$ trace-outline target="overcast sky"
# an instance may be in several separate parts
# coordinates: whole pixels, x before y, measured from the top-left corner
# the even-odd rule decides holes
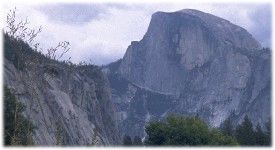
[[[221,17],[248,30],[264,47],[270,47],[271,37],[271,4],[212,4],[208,3],[202,4],[170,3],[149,3],[141,4],[103,3],[61,4],[56,4],[32,5],[16,5],[18,16],[22,19],[26,17],[30,20],[32,27],[37,28],[41,25],[43,29],[42,33],[38,36],[37,41],[41,43],[41,46],[45,49],[55,45],[60,41],[68,40],[71,44],[71,50],[69,54],[72,58],[72,62],[87,61],[91,60],[95,64],[100,65],[109,63],[123,57],[124,54],[131,41],[136,41],[141,40],[146,31],[150,21],[151,16],[154,12],[159,11],[171,12],[187,8],[196,9]],[[15,7],[11,5],[5,5],[5,12]]]

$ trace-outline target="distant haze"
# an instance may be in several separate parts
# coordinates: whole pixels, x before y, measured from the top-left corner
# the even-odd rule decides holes
[[[91,62],[98,65],[107,64],[123,57],[124,54],[131,41],[136,41],[141,40],[146,31],[153,13],[157,11],[162,11],[169,12],[176,11],[187,8],[196,9],[221,17],[248,30],[264,47],[271,47],[271,4],[228,4],[224,3],[218,4],[205,4],[167,3],[152,4],[148,3],[144,4],[100,3],[88,3],[86,4],[82,3],[80,4],[58,4],[36,5],[16,5],[18,16],[22,19],[26,17],[30,20],[32,28],[42,26],[43,30],[37,40],[41,43],[42,47],[46,49],[57,44],[60,41],[68,40],[71,44],[71,51],[67,55],[72,57],[72,61],[76,63],[83,61]],[[15,7],[11,5],[7,5],[5,8],[5,14],[10,9]]]

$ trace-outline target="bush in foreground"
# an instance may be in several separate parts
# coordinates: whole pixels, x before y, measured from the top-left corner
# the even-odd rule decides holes
[[[222,134],[218,129],[211,128],[203,121],[197,117],[188,117],[172,116],[168,116],[164,121],[151,122],[145,129],[148,136],[145,142],[146,145],[153,145],[158,146],[156,145],[164,146],[162,145],[173,146],[206,146],[204,145],[213,146],[223,146],[227,145],[230,146],[234,145],[238,145],[236,139],[230,136]]]

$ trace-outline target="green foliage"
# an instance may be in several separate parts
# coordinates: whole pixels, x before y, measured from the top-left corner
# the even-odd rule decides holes
[[[134,145],[133,144],[130,136],[126,135],[124,135],[123,140],[123,145],[128,146]]]
[[[244,120],[241,124],[236,127],[236,137],[238,141],[241,145],[252,146],[250,145],[255,145],[255,135],[253,129],[253,125],[251,121],[249,120],[248,116],[245,116]]]
[[[229,136],[233,136],[234,134],[234,128],[232,122],[230,118],[228,118],[222,123],[220,128],[222,133]]]
[[[197,146],[208,145],[237,145],[236,139],[235,141],[233,137],[223,135],[221,132],[215,129],[210,129],[206,123],[201,120],[197,117],[187,117],[169,116],[166,120],[162,121],[154,122],[150,123],[146,128],[146,132],[148,136],[147,140],[144,142],[148,145],[185,145]]]
[[[271,142],[271,121],[269,120],[266,124],[266,128],[264,131],[262,128],[259,124],[256,127],[256,129],[253,128],[253,124],[252,123],[246,115],[242,123],[236,126],[236,129],[232,126],[231,121],[230,119],[227,119],[222,123],[221,128],[222,133],[223,133],[227,135],[231,135],[235,137],[240,145],[247,146],[267,146],[271,145],[270,140]]]
[[[238,143],[236,139],[234,137],[223,134],[223,133],[216,129],[213,129],[210,134],[210,138],[211,136],[212,138],[209,145],[213,145],[220,146],[226,145],[231,146],[238,145]]]
[[[148,126],[147,126],[145,130],[148,136],[148,140],[145,141],[145,144],[148,145],[164,145],[167,140],[168,137],[166,137],[166,129],[167,131],[165,124],[160,122],[154,122],[152,123]]]
[[[261,127],[259,124],[256,126],[256,130],[254,134],[255,134],[255,144],[258,145],[265,145],[266,141],[266,136],[264,132],[263,132]]]
[[[28,120],[24,117],[22,113],[25,109],[25,107],[22,103],[18,102],[16,98],[7,87],[4,87],[4,141],[5,145],[32,145],[33,143],[32,138],[32,134],[34,131],[34,125]]]

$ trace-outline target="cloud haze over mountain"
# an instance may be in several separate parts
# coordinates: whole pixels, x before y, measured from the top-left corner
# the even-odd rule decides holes
[[[146,31],[152,14],[157,11],[171,12],[187,8],[196,9],[224,18],[246,29],[265,47],[270,47],[271,43],[271,4],[265,4],[204,4],[168,3],[159,3],[153,4],[147,3],[143,4],[117,3],[87,3],[69,4],[55,3],[57,4],[33,5],[16,5],[18,16],[22,18],[28,17],[33,27],[38,27],[40,24],[43,28],[43,31],[37,39],[45,49],[55,45],[60,41],[70,41],[72,46],[69,54],[72,58],[72,62],[87,61],[99,65],[110,63],[120,58],[122,58],[128,46],[133,41],[140,40]],[[10,5],[5,7],[7,12],[14,7]]]

